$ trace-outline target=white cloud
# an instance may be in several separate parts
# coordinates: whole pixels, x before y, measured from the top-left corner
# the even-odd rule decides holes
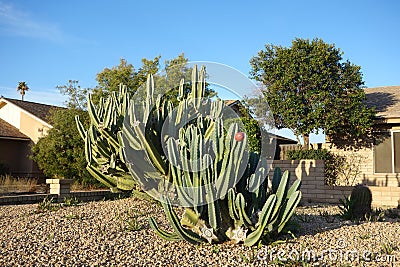
[[[18,36],[36,38],[48,40],[55,42],[61,42],[67,39],[66,34],[61,31],[58,26],[52,23],[42,21],[38,20],[28,13],[17,9],[13,5],[2,2],[0,2],[0,32],[4,33]]]

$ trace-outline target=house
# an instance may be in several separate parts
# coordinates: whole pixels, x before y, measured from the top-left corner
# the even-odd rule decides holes
[[[19,177],[26,177],[43,176],[35,162],[29,158],[31,151],[31,145],[38,142],[39,138],[44,136],[52,126],[49,124],[48,117],[50,110],[57,107],[43,104],[0,97],[0,169],[6,170],[14,176]]]
[[[289,145],[297,145],[298,142],[295,140],[278,135],[272,133],[268,133],[269,141],[270,142],[266,145],[274,144],[275,146],[275,151],[274,158],[275,160],[280,159],[281,149],[283,147]],[[252,116],[249,114],[244,114],[245,110],[239,100],[224,100],[224,104],[229,107],[234,111],[241,117],[246,116]]]
[[[369,146],[364,147],[358,150],[343,151],[335,148],[331,148],[333,152],[345,156],[348,162],[352,165],[353,169],[358,168],[357,179],[353,182],[381,186],[400,186],[400,86],[385,86],[387,87],[366,88],[365,91],[367,99],[365,103],[369,107],[374,107],[377,113],[374,124],[374,136],[376,140]]]

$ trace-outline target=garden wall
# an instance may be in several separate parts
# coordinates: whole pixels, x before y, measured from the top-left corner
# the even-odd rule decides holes
[[[97,190],[93,191],[73,191],[66,195],[62,196],[55,194],[38,194],[24,195],[8,196],[0,197],[0,205],[28,204],[41,202],[46,198],[53,198],[57,202],[62,202],[64,199],[64,197],[75,197],[81,201],[81,202],[96,201],[104,199],[108,197],[113,194],[108,190]]]
[[[320,160],[273,160],[272,168],[280,167],[282,171],[287,170],[291,173],[292,183],[296,178],[302,180],[301,190],[302,192],[302,203],[321,203],[338,204],[340,199],[349,196],[353,187],[351,186],[329,186],[324,184],[324,161]],[[400,186],[368,186],[371,190],[373,198],[372,206],[377,207],[381,207],[385,206],[396,207],[400,204]]]

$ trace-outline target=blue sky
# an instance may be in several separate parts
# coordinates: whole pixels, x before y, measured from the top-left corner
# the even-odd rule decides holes
[[[295,37],[310,38],[318,37],[329,43],[334,43],[343,50],[345,59],[349,59],[353,63],[361,66],[366,86],[370,87],[400,84],[399,66],[400,52],[399,46],[400,36],[400,2],[396,1],[256,1],[249,2],[239,1],[77,1],[18,1],[0,0],[0,95],[12,98],[21,98],[15,89],[19,81],[26,81],[31,90],[25,96],[25,100],[60,105],[64,99],[59,94],[55,86],[66,84],[69,79],[79,80],[82,87],[92,87],[96,85],[95,76],[105,68],[118,65],[120,58],[124,58],[135,66],[139,67],[141,58],[152,58],[161,54],[163,60],[172,58],[183,52],[190,60],[213,61],[229,65],[248,75],[250,68],[249,61],[266,43],[288,46]]]

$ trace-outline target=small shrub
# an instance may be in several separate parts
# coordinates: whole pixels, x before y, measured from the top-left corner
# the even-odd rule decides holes
[[[36,211],[36,213],[43,213],[49,211],[55,211],[59,209],[59,205],[55,204],[54,203],[53,198],[50,198],[46,197],[42,202],[38,203]]]
[[[328,185],[335,185],[337,178],[339,174],[338,166],[341,166],[344,160],[344,158],[333,153],[326,149],[310,149],[308,150],[291,150],[287,151],[287,156],[289,160],[298,160],[307,159],[320,160],[324,160],[325,164],[325,183]]]
[[[358,237],[363,240],[369,239],[371,236],[367,233],[365,234],[359,235]]]
[[[128,231],[128,232],[135,231],[139,231],[143,229],[143,225],[140,224],[138,219],[139,217],[145,215],[142,212],[133,210],[131,211],[127,210],[129,211],[126,211],[128,218],[124,220],[123,219],[123,223],[121,226],[121,230]]]
[[[335,220],[335,216],[331,214],[327,211],[326,210],[324,211],[319,211],[319,215],[324,218],[327,223],[333,223]]]
[[[80,202],[80,200],[78,198],[74,197],[68,197],[64,198],[64,204],[62,205],[67,206],[77,206]]]
[[[64,218],[68,219],[69,220],[76,219],[80,219],[80,216],[76,214],[71,213],[69,214],[64,216]]]
[[[341,205],[339,205],[340,213],[340,217],[343,219],[348,220],[352,220],[353,218],[352,214],[353,206],[354,206],[352,200],[351,201],[350,197],[346,197],[343,199],[339,199],[339,201]]]
[[[386,254],[387,255],[391,255],[396,249],[397,251],[397,247],[396,247],[389,243],[382,243],[381,246],[381,252]]]

